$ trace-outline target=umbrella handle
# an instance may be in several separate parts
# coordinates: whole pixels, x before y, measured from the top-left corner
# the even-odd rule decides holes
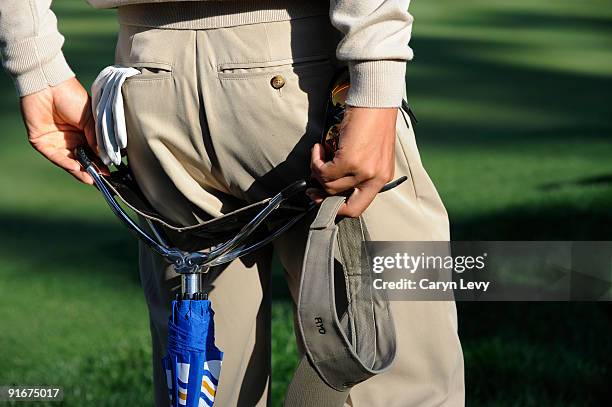
[[[181,299],[205,299],[207,298],[197,298],[201,293],[204,297],[208,296],[202,291],[201,278],[201,273],[190,273],[186,274],[181,274]]]

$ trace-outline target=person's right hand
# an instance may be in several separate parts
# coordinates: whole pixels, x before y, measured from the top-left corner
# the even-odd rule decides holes
[[[30,144],[35,149],[54,164],[65,170],[79,180],[87,184],[93,184],[93,180],[89,174],[83,170],[74,155],[74,149],[87,143],[95,153],[96,151],[95,123],[91,110],[90,96],[76,78],[72,78],[57,85],[21,98],[21,109]]]

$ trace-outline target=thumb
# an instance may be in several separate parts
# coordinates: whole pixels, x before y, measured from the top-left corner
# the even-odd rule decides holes
[[[93,115],[89,112],[83,130],[87,143],[94,153],[97,153],[97,144],[95,132],[95,123]]]
[[[94,161],[99,171],[104,175],[110,175],[110,172],[107,166],[101,161],[97,147],[96,126],[93,114],[91,112],[90,108],[83,130],[87,143],[90,148],[95,155]]]

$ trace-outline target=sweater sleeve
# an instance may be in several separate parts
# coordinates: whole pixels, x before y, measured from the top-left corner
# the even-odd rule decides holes
[[[0,52],[4,68],[13,78],[19,95],[24,96],[58,84],[74,76],[61,51],[64,39],[57,29],[57,20],[50,8],[51,0],[0,0]]]
[[[332,23],[344,36],[337,48],[337,58],[348,63],[351,80],[351,85],[347,101],[349,105],[364,107],[399,107],[405,90],[405,82],[406,62],[412,59],[413,53],[408,44],[410,39],[413,19],[408,12],[409,0],[330,0],[330,17]]]

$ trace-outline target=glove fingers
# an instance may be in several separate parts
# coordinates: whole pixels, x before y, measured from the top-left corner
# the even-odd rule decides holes
[[[100,114],[100,104],[104,90],[108,81],[109,77],[113,70],[113,67],[105,67],[100,73],[92,85],[92,111],[94,118],[95,126],[94,126],[97,145],[98,145],[98,154],[103,160],[106,156],[103,145],[104,143],[104,136],[102,132]]]
[[[121,161],[121,150],[127,146],[127,133],[124,114],[123,99],[121,88],[126,78],[140,73],[141,72],[133,68],[127,68],[116,65],[104,68],[97,77],[92,86],[92,108],[96,124],[95,129],[97,144],[98,142],[99,155],[103,162],[107,165],[113,164],[118,165]]]
[[[101,95],[110,74],[114,69],[112,66],[108,66],[101,71],[96,78],[93,83],[91,88],[92,94],[92,113],[96,113],[96,109],[99,103]]]
[[[112,162],[112,155],[113,147],[110,140],[114,140],[114,127],[112,121],[112,105],[110,101],[112,90],[112,86],[113,80],[116,74],[116,71],[112,71],[108,77],[106,85],[103,90],[98,107],[98,129],[100,132],[102,141],[99,145],[103,151],[100,152],[100,156],[104,163],[109,166]]]
[[[122,86],[126,79],[141,72],[133,68],[122,68],[123,75],[119,79],[116,88],[116,93],[113,102],[113,114],[115,121],[115,135],[117,144],[120,149],[127,148],[127,132],[124,113],[124,108],[122,90]]]
[[[105,123],[107,124],[108,140],[107,140],[110,147],[107,152],[113,164],[118,165],[121,160],[120,148],[117,142],[117,137],[115,123],[114,104],[117,92],[117,86],[122,76],[122,72],[118,69],[108,85],[109,89],[109,96],[106,103],[104,115],[105,115]]]

